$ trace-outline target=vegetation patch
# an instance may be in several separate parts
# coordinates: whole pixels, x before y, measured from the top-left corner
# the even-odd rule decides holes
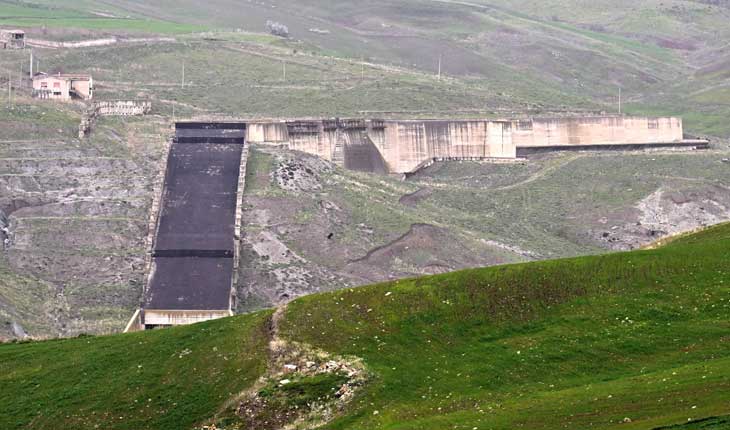
[[[361,360],[354,357],[337,357],[302,343],[282,340],[279,336],[279,324],[286,308],[282,306],[273,316],[271,322],[271,339],[269,343],[269,369],[266,375],[253,387],[227,402],[225,407],[215,416],[214,424],[203,426],[203,430],[220,429],[239,430],[273,430],[282,428],[299,429],[315,428],[329,422],[342,413],[368,379],[368,374]]]
[[[336,400],[340,389],[347,380],[347,376],[342,374],[320,374],[315,376],[305,377],[299,376],[277,381],[269,381],[267,385],[250,398],[240,402],[235,412],[236,418],[220,419],[217,425],[219,428],[236,429],[265,430],[281,428],[314,413],[324,414],[324,407]]]

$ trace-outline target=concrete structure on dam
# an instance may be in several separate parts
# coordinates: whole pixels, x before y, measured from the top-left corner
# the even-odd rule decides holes
[[[656,118],[615,116],[589,116],[504,120],[408,120],[342,119],[247,121],[247,143],[285,144],[291,149],[314,154],[349,169],[385,173],[409,173],[434,160],[500,160],[511,159],[534,152],[567,149],[596,149],[670,146],[704,146],[706,141],[684,140],[682,119],[673,117]]]

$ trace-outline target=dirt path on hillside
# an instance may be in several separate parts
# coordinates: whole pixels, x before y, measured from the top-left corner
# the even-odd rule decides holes
[[[203,426],[202,429],[216,428],[217,422],[224,421],[230,426],[232,416],[246,428],[254,430],[274,430],[295,428],[303,430],[318,428],[331,421],[346,409],[357,393],[368,380],[368,372],[360,358],[335,356],[304,343],[286,340],[281,337],[280,326],[285,317],[287,305],[278,306],[269,320],[269,329],[268,360],[266,373],[251,387],[227,401],[212,419],[213,426]],[[346,376],[344,380],[331,395],[319,398],[316,403],[303,405],[294,403],[290,405],[290,394],[286,389],[288,385],[324,375]],[[271,402],[269,396],[273,393],[279,398],[280,402]],[[262,396],[261,391],[266,391],[268,395]]]
[[[586,156],[585,154],[575,153],[571,153],[561,157],[557,157],[551,160],[551,164],[533,173],[523,180],[510,184],[485,189],[485,191],[503,191],[518,188],[541,179],[573,162],[578,159]],[[472,186],[459,185],[439,183],[433,183],[429,182],[428,187],[443,189],[468,190],[473,190]],[[421,182],[417,180],[413,182],[415,183]]]
[[[496,191],[503,191],[518,188],[536,181],[545,177],[551,173],[556,171],[562,168],[576,160],[583,157],[583,154],[571,154],[558,158],[555,163],[548,166],[534,173],[525,179],[515,183],[490,189]]]

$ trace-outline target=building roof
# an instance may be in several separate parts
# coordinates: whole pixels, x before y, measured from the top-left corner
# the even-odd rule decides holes
[[[25,34],[25,31],[21,30],[0,30],[0,33],[18,34]]]
[[[34,74],[34,79],[39,79],[52,78],[64,80],[90,80],[92,79],[91,75],[87,74],[64,74],[60,73],[56,74],[41,73],[43,72]]]

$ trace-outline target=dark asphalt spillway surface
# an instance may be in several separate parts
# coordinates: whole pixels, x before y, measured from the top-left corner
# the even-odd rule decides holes
[[[153,272],[146,290],[143,307],[147,309],[166,310],[229,310],[230,302],[234,249],[234,234],[239,174],[245,134],[245,124],[186,123],[177,127],[176,136],[169,153],[153,254]]]
[[[157,234],[155,250],[232,250],[233,244],[237,188],[242,145],[200,143],[202,144],[173,144],[168,160],[165,185]]]

